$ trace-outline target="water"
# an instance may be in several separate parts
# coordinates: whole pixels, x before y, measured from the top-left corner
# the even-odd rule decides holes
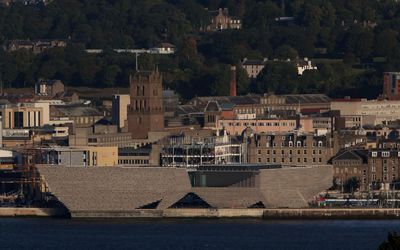
[[[377,249],[380,243],[385,240],[389,231],[396,230],[400,233],[400,221],[343,221],[339,220],[319,221],[273,221],[251,220],[78,220],[56,219],[24,219],[9,218],[0,220],[0,249],[275,249],[373,249]]]

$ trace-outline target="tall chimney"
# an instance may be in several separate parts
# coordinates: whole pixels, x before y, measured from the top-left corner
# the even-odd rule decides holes
[[[230,91],[230,96],[237,96],[237,89],[236,84],[237,86],[236,77],[236,66],[231,66],[231,74]]]

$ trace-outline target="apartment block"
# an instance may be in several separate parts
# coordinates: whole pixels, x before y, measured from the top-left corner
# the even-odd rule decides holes
[[[260,163],[297,164],[316,165],[327,164],[333,152],[330,146],[330,143],[327,137],[323,136],[315,136],[311,134],[281,133],[261,133],[259,134],[255,134],[247,138],[247,155],[249,163]]]

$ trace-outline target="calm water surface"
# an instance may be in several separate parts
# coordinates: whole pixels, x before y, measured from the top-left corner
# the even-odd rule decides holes
[[[396,230],[400,233],[400,221],[342,221],[338,220],[320,221],[273,221],[251,220],[124,220],[78,220],[56,219],[21,219],[9,218],[0,220],[0,249],[329,249],[376,249],[382,241],[386,239],[388,231]]]

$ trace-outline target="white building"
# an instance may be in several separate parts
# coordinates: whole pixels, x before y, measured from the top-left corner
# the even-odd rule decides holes
[[[339,110],[342,117],[344,117],[346,121],[346,127],[358,127],[364,125],[372,125],[385,124],[390,121],[394,121],[400,119],[400,100],[378,100],[356,99],[357,100],[349,99],[343,100],[337,100],[331,102],[331,110]]]

